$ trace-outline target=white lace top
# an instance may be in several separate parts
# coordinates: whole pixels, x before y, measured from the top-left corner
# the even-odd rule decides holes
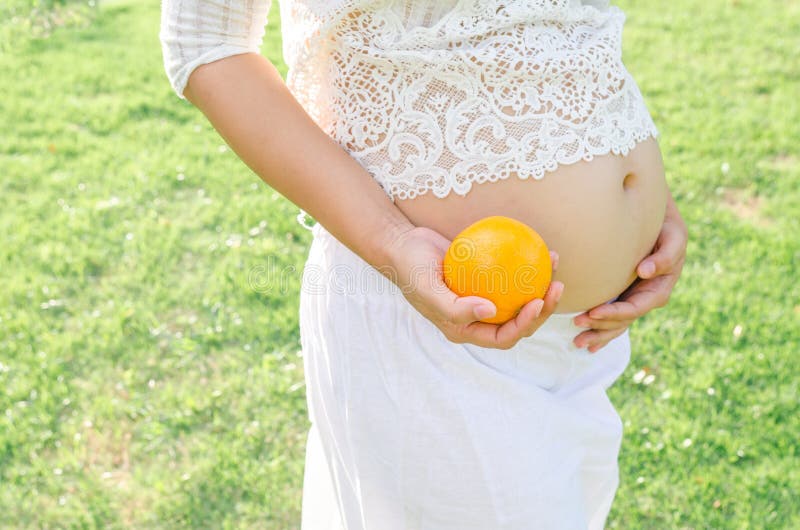
[[[289,68],[286,84],[316,123],[372,174],[390,198],[410,198],[429,192],[441,198],[450,193],[466,194],[474,184],[506,178],[514,173],[523,178],[541,178],[560,164],[567,164],[609,153],[626,154],[639,141],[658,134],[638,88],[622,63],[621,40],[625,14],[606,0],[280,0],[284,60]],[[162,0],[161,40],[166,73],[179,98],[191,71],[201,64],[239,53],[259,52],[271,0]]]

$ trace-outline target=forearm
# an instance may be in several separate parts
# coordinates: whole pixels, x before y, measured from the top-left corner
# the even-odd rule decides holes
[[[289,91],[276,68],[263,56],[251,52],[232,56],[200,66],[189,77],[183,96],[203,112],[213,126],[238,156],[266,183],[316,219],[335,237],[373,266],[388,265],[387,245],[399,234],[411,228],[412,224],[392,202],[366,170],[332,139],[319,128]]]

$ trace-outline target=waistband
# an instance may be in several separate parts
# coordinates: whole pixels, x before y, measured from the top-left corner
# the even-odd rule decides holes
[[[572,312],[558,312],[551,315],[548,319],[548,327],[555,329],[560,329],[566,332],[567,331],[581,330],[582,329],[575,325],[572,321],[576,316],[586,311],[574,311]],[[343,244],[336,239],[333,235],[318,222],[314,222],[316,223],[309,228],[315,238],[329,238],[345,248]],[[612,303],[619,298],[615,297],[604,303]]]

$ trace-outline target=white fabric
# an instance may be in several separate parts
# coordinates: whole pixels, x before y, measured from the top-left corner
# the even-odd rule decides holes
[[[173,90],[182,99],[186,99],[183,92],[190,74],[199,66],[230,56],[246,53],[260,53],[267,17],[271,2],[262,0],[161,0],[160,38],[164,68]]]
[[[398,288],[317,224],[303,275],[300,304],[300,328],[310,426],[308,437],[303,495],[302,530],[580,530],[602,529],[618,485],[617,460],[623,426],[605,391],[623,371],[631,354],[627,332],[593,355],[570,344],[580,329],[570,322],[574,314],[554,315],[533,335],[507,350],[452,343],[404,298]]]
[[[604,391],[625,369],[631,352],[627,331],[594,356],[570,344],[579,330],[568,315],[554,315],[535,334],[508,351],[454,344],[409,304],[395,286],[316,224],[300,293],[300,327],[311,429],[308,434],[302,517],[302,530],[460,530],[601,529],[618,485],[617,457],[622,433],[621,421]],[[557,166],[608,153],[626,153],[636,142],[658,134],[636,85],[621,62],[622,11],[599,0],[280,0],[284,60],[288,65],[287,85],[316,123],[371,173],[391,199],[468,192],[474,184],[512,176],[539,178]],[[199,65],[240,53],[259,53],[270,0],[162,0],[161,38],[165,70],[175,92],[181,99],[189,74]]]
[[[315,122],[371,173],[390,198],[411,198],[429,191],[442,198],[450,193],[466,194],[473,184],[516,176],[538,178],[559,166],[609,153],[626,154],[637,142],[658,134],[636,84],[622,64],[621,38],[625,17],[621,9],[599,0],[280,0],[284,60],[288,64],[287,85]],[[180,97],[192,68],[235,53],[259,52],[270,0],[163,0],[161,36],[166,71],[173,87]]]

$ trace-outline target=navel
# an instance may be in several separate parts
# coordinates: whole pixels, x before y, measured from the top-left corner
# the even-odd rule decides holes
[[[634,185],[637,180],[636,175],[630,172],[624,176],[622,183],[623,190],[628,190]]]

